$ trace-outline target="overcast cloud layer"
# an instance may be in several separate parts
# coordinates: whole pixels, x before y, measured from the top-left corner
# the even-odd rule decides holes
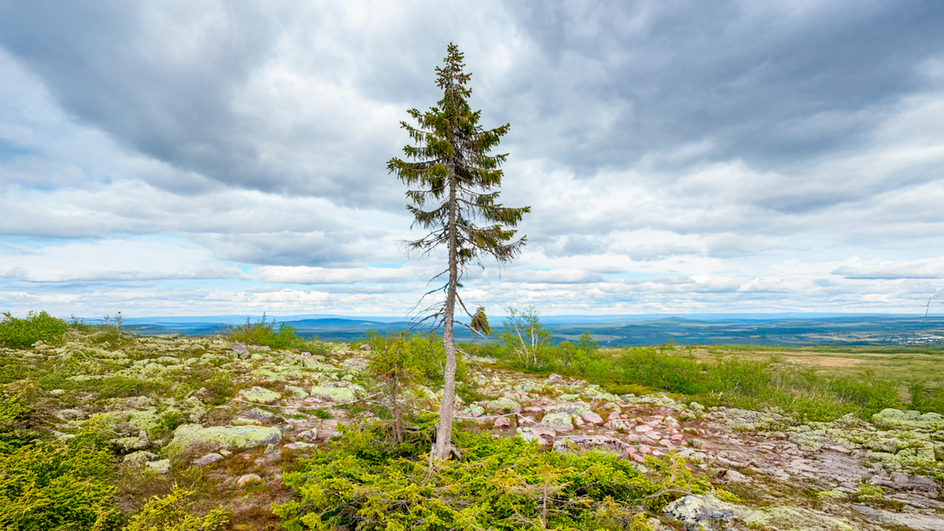
[[[481,110],[486,128],[512,123],[499,151],[510,153],[501,197],[507,206],[533,206],[520,230],[529,237],[524,254],[512,266],[470,270],[462,298],[495,314],[533,304],[544,314],[712,313],[804,311],[910,313],[944,312],[944,10],[944,2],[831,1],[449,2],[162,2],[13,0],[0,4],[0,311],[46,310],[59,315],[189,315],[231,313],[403,315],[431,285],[427,282],[444,268],[443,256],[407,256],[396,242],[418,237],[405,210],[405,189],[385,167],[409,139],[399,126],[409,108],[428,108],[439,99],[433,74],[451,40],[460,46],[472,75],[472,107]]]

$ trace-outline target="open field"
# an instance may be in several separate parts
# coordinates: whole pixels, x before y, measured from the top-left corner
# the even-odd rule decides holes
[[[817,374],[823,376],[864,376],[871,373],[876,378],[898,382],[906,386],[908,382],[923,381],[928,388],[941,388],[944,383],[944,348],[899,347],[756,347],[741,345],[715,345],[691,349],[692,354],[701,361],[716,361],[726,358],[734,358],[742,360],[772,361],[776,364],[793,364],[814,369]]]

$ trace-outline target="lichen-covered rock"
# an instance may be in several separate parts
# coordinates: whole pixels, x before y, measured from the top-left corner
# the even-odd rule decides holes
[[[278,444],[282,438],[280,430],[274,427],[250,426],[204,427],[200,425],[193,425],[189,424],[180,426],[175,430],[173,440],[166,446],[166,451],[172,454],[182,451],[190,447],[202,445],[234,451],[241,451],[247,449],[270,444]]]
[[[728,528],[734,518],[733,505],[721,501],[710,495],[689,495],[674,501],[665,507],[662,514],[667,519],[677,524],[687,531],[722,531]]]
[[[170,473],[171,465],[169,459],[165,459],[146,463],[147,467],[154,472],[158,474],[164,475]]]
[[[258,483],[262,482],[262,478],[256,474],[246,474],[237,478],[237,486],[241,488],[254,483]]]
[[[309,393],[304,390],[303,388],[291,385],[287,385],[283,388],[290,393],[294,399],[303,399],[308,397]]]
[[[515,401],[507,397],[502,397],[495,400],[490,401],[486,403],[486,407],[490,410],[505,413],[519,413],[521,410],[521,406]]]
[[[580,413],[580,418],[585,422],[592,425],[603,425],[605,421],[600,415],[592,411],[587,412]]]
[[[269,404],[277,402],[281,397],[280,393],[261,387],[255,386],[248,391],[244,391],[242,397],[245,400],[249,402],[256,403]]]
[[[118,448],[125,451],[136,450],[142,450],[148,447],[150,441],[145,437],[124,437],[112,440],[111,442]]]
[[[549,413],[544,416],[538,426],[545,427],[552,429],[556,432],[568,432],[574,430],[573,418],[571,414],[563,412],[558,412],[554,413]]]
[[[887,408],[872,416],[872,423],[878,427],[888,429],[900,429],[909,430],[913,429],[930,430],[944,430],[944,416],[936,413],[928,413],[922,414],[917,411],[904,411],[891,408]]]
[[[595,451],[614,454],[621,457],[624,455],[629,445],[621,440],[612,437],[604,436],[560,436],[554,438],[553,450],[558,453],[565,454],[578,453],[586,451]]]
[[[537,444],[542,446],[547,444],[552,441],[556,436],[557,431],[546,427],[535,426],[533,427],[520,427],[516,429],[516,435],[526,441],[537,443]]]
[[[607,429],[618,431],[627,431],[631,430],[635,426],[634,422],[628,419],[616,418],[617,419],[612,419],[606,422],[604,425]]]
[[[127,455],[123,458],[123,462],[135,465],[144,466],[146,463],[157,460],[157,455],[151,452],[145,451],[136,451]]]
[[[220,460],[224,459],[224,456],[218,453],[210,453],[201,457],[194,461],[194,465],[201,467],[208,466]]]
[[[311,388],[310,394],[313,396],[320,396],[325,397],[335,402],[350,402],[355,400],[356,396],[354,390],[349,387],[329,387],[317,386]]]
[[[575,401],[573,402],[568,402],[550,405],[543,408],[550,413],[566,413],[572,415],[579,415],[583,413],[592,411],[590,405],[585,402],[579,401]]]

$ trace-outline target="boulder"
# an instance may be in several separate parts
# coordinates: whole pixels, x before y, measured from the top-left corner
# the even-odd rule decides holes
[[[210,453],[205,455],[194,461],[194,465],[201,467],[204,467],[214,463],[224,458],[222,454],[216,453]]]
[[[662,514],[666,519],[679,525],[681,529],[688,531],[721,531],[729,528],[734,516],[729,504],[722,502],[713,496],[707,495],[689,495],[676,500],[665,507]]]
[[[917,411],[904,411],[891,408],[887,408],[873,415],[871,420],[875,426],[886,429],[898,429],[911,430],[915,429],[928,430],[944,430],[944,416],[936,413],[928,413],[922,414]]]
[[[542,446],[553,440],[556,436],[556,432],[552,429],[535,426],[533,427],[519,427],[516,431],[516,435],[527,441],[536,443]]]
[[[513,426],[511,421],[508,417],[500,416],[495,419],[493,426],[495,428],[507,428]]]
[[[176,453],[191,447],[203,445],[211,447],[221,448],[231,451],[241,451],[247,449],[270,444],[278,444],[282,437],[279,428],[246,425],[242,426],[213,427],[205,428],[200,425],[189,424],[180,426],[175,430],[173,440],[165,447],[169,453]]]
[[[262,478],[256,474],[246,474],[237,478],[237,487],[241,488],[254,483],[258,483],[262,482]]]
[[[629,446],[624,442],[612,437],[602,436],[559,436],[554,438],[553,449],[555,452],[563,454],[580,453],[586,451],[595,451],[614,454],[620,457],[624,456]]]
[[[326,387],[319,386],[311,388],[311,395],[324,397],[338,403],[351,402],[357,398],[354,391],[351,387]]]
[[[316,445],[304,442],[293,442],[295,443],[286,444],[283,448],[290,450],[300,450],[317,447]]]
[[[277,402],[282,397],[279,393],[257,386],[255,386],[248,391],[244,391],[242,397],[245,401],[256,403],[269,404]]]
[[[149,462],[157,460],[157,455],[151,452],[145,451],[138,451],[129,454],[124,457],[123,460],[126,463],[141,465],[142,466]]]
[[[152,471],[158,474],[164,475],[170,473],[171,465],[169,459],[165,459],[146,463],[148,467]]]
[[[550,413],[546,414],[538,425],[539,426],[548,428],[553,430],[556,432],[568,432],[573,430],[574,426],[571,414],[560,412],[555,413]]]
[[[292,394],[292,398],[297,399],[303,399],[308,397],[309,393],[302,388],[290,385],[286,385],[284,389]]]
[[[505,413],[517,413],[521,412],[521,406],[515,401],[507,397],[502,397],[495,400],[490,401],[486,403],[486,407],[490,410]]]
[[[572,415],[578,415],[583,413],[592,411],[590,405],[581,401],[575,401],[573,402],[567,402],[549,405],[544,408],[544,410],[550,413],[566,413]]]

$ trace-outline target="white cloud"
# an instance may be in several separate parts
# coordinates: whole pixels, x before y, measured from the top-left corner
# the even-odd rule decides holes
[[[944,80],[940,9],[926,3],[905,9],[877,4],[753,3],[548,4],[539,11],[520,3],[489,2],[444,8],[438,3],[351,2],[329,5],[291,2],[103,4],[78,2],[53,19],[28,2],[0,6],[0,120],[0,306],[16,310],[55,308],[62,314],[127,310],[149,314],[260,311],[400,314],[437,283],[429,280],[443,269],[443,255],[408,256],[396,242],[418,237],[404,208],[404,188],[384,166],[409,139],[399,127],[409,107],[427,108],[438,99],[433,70],[451,39],[465,51],[477,108],[486,127],[512,122],[512,130],[498,150],[510,153],[501,200],[508,206],[533,206],[519,229],[529,240],[519,260],[505,268],[468,269],[465,300],[494,307],[535,305],[545,313],[728,312],[743,310],[915,311],[915,301],[944,289],[940,238],[944,236]]]

